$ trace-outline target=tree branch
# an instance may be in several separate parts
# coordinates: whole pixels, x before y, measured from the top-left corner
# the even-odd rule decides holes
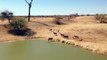
[[[30,3],[26,0],[24,1],[28,4]]]
[[[31,0],[30,4],[32,4],[33,0]]]

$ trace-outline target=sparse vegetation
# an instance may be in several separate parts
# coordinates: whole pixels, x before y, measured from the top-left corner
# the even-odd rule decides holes
[[[30,35],[34,34],[33,31],[30,30],[27,25],[27,21],[23,18],[14,18],[14,20],[10,22],[10,28],[9,32],[16,35]]]
[[[62,41],[60,39],[56,39],[57,43],[58,42]]]
[[[2,19],[5,20],[3,19],[8,19],[9,23],[10,23],[10,22],[13,17],[13,12],[11,12],[7,10],[4,11],[0,13]]]
[[[89,14],[87,14],[87,16],[92,16]]]
[[[62,21],[63,19],[63,18],[59,16],[56,16],[55,19],[55,24],[60,25],[66,24]]]
[[[26,23],[25,19],[21,18],[13,18],[15,19],[11,22],[10,23],[10,31],[15,34],[18,35],[25,35],[26,31],[28,30],[27,25],[27,21]]]
[[[106,15],[107,9],[106,4],[104,4],[104,1],[89,1],[94,3],[92,4],[88,2],[84,1],[47,1],[49,0],[45,1],[28,0],[12,1],[4,1],[2,0],[0,9],[5,9],[9,8],[11,10],[4,10],[1,12],[0,13],[0,42],[8,42],[24,40],[35,40],[35,39],[40,40],[48,40],[49,42],[55,42],[55,47],[56,46],[56,42],[63,43],[61,46],[67,44],[73,45],[79,47],[84,48],[91,51],[103,54],[107,54],[107,13]],[[18,54],[19,56],[20,54],[22,55],[18,57],[15,55],[16,56],[11,56],[15,54],[11,54],[7,55],[4,54],[5,52],[6,51],[2,51],[0,52],[4,52],[0,54],[0,57],[4,57],[0,59],[1,60],[6,59],[14,59],[23,57],[23,55],[29,55],[28,58],[30,60],[30,58],[36,58],[32,52],[36,53],[33,49],[35,49],[35,44],[34,42],[34,46],[32,50],[32,46],[31,47],[30,46],[31,50],[29,50],[34,57],[30,56],[27,52],[26,54],[27,51],[24,50],[28,44],[26,45],[22,45],[22,47],[24,47],[23,51]],[[45,53],[49,55],[48,57],[55,58],[56,54],[55,56],[50,54],[52,52],[58,52],[56,51],[51,51],[54,47],[51,43],[47,44],[49,45],[43,47],[42,45],[38,46],[36,50],[38,50],[36,51],[40,50],[45,52],[39,52],[44,54],[43,55],[47,60],[49,59],[46,57],[48,56],[44,56],[45,54]],[[63,50],[67,49],[65,48],[59,48],[62,50],[57,50],[61,52],[59,53],[64,53],[68,56],[67,60],[68,60],[70,55],[65,53],[69,53],[70,50],[66,50],[69,52],[60,51]],[[12,50],[9,47],[9,50],[6,54],[10,53],[11,51],[17,52],[13,50],[14,46],[12,46],[14,44],[9,44],[11,45],[10,47],[12,47]],[[33,5],[33,1],[35,6],[32,11],[33,15],[31,15],[31,9]],[[56,58],[60,59],[59,60],[63,59],[64,55]],[[95,16],[96,11],[98,13],[106,13],[104,14],[96,14]],[[10,11],[14,11],[15,12],[15,16],[12,14],[14,13]],[[27,14],[26,11],[25,6],[22,5],[26,5],[27,10]],[[28,59],[24,56],[23,60],[24,59]],[[106,58],[102,56],[101,59]],[[82,50],[81,50],[79,54],[78,55],[80,54]],[[10,58],[10,57],[14,57],[15,58]],[[3,47],[4,49],[2,49],[2,50],[6,49]],[[50,50],[48,54],[48,50]],[[99,5],[97,4],[102,3]],[[98,59],[97,57],[95,60]],[[38,7],[36,8],[36,5]],[[97,9],[94,8],[97,7]],[[56,15],[57,13],[59,15]],[[52,49],[50,48],[51,46],[52,48]],[[99,56],[98,56],[99,58],[101,57]],[[59,4],[62,3],[64,4]],[[29,49],[28,47],[27,50]],[[39,58],[38,55],[37,57]],[[94,59],[93,56],[92,58]],[[19,5],[20,3],[20,7]],[[54,13],[55,15],[53,15]],[[26,41],[28,42],[30,41]],[[46,41],[45,43],[47,43]],[[31,45],[31,43],[29,44]],[[6,48],[8,50],[7,47]],[[42,54],[38,54],[40,55]],[[7,56],[7,58],[5,57]],[[79,57],[81,57],[80,55]],[[74,60],[76,60],[75,58]],[[75,3],[76,2],[78,3]],[[49,5],[51,6],[48,6]],[[83,6],[84,5],[86,6]],[[39,49],[38,48],[39,46]],[[44,48],[45,47],[47,48]],[[55,48],[56,50],[56,47]],[[41,49],[42,48],[44,49]],[[24,54],[23,53],[24,51]]]
[[[23,18],[14,18],[14,19],[10,24],[12,30],[25,30],[27,27],[27,23],[25,19]]]
[[[105,14],[96,14],[95,17],[95,19],[99,21],[101,23],[107,23],[107,18]]]

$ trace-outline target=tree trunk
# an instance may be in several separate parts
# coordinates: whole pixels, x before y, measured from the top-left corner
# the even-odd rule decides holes
[[[9,23],[11,23],[10,19],[9,18]]]
[[[28,22],[30,22],[30,13],[31,7],[29,7],[29,9],[28,13],[29,11],[28,16]]]
[[[11,20],[9,16],[7,16],[8,22],[11,23],[11,21],[9,20]]]
[[[32,2],[27,2],[29,1],[25,0],[29,7],[28,10],[28,22],[30,22],[30,16],[31,8],[33,0],[30,1]]]

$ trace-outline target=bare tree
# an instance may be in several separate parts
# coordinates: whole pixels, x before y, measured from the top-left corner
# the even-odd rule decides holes
[[[26,0],[25,0],[29,7],[28,14],[28,22],[30,22],[30,13],[32,5],[33,0],[32,0],[29,2]]]

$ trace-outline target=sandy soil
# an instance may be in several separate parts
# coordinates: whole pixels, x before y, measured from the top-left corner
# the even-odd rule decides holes
[[[56,25],[54,22],[54,18],[50,17],[38,18],[34,17],[31,19],[32,21],[28,23],[29,28],[38,33],[36,34],[32,37],[34,39],[39,37],[42,38],[46,38],[46,39],[50,38],[54,38],[54,40],[58,41],[59,39],[61,43],[63,40],[66,44],[70,44],[81,47],[94,52],[101,54],[107,54],[107,24],[105,24],[97,23],[97,19],[96,21],[93,16],[84,16],[80,17],[77,17],[74,19],[64,21],[67,23],[64,25]],[[25,36],[15,36],[11,34],[10,35],[7,31],[9,30],[7,28],[2,25],[4,25],[8,23],[7,21],[0,21],[0,42],[11,41],[27,40],[28,38]],[[67,36],[69,37],[65,37],[60,34],[62,34]],[[57,33],[57,35],[55,34],[53,33]],[[49,30],[52,29],[52,31]]]

